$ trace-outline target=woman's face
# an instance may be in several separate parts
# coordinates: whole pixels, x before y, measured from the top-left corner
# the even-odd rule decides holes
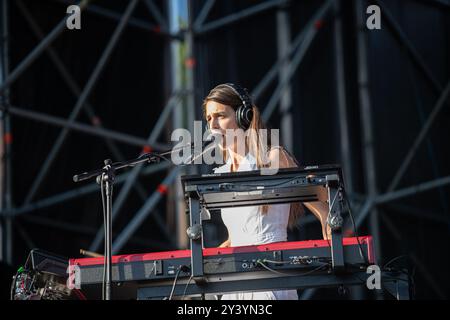
[[[206,120],[208,123],[209,127],[213,133],[219,133],[225,135],[227,129],[237,129],[239,128],[236,121],[235,111],[232,107],[213,101],[208,101],[206,105]]]
[[[245,152],[245,144],[244,131],[238,126],[234,109],[232,107],[213,101],[208,101],[206,105],[206,119],[212,134],[215,135],[220,135],[222,138],[221,148],[229,149],[235,151],[241,150],[241,152]]]

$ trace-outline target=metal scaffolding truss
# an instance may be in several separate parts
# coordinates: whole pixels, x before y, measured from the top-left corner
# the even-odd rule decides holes
[[[1,207],[2,259],[12,264],[13,258],[12,230],[14,226],[27,244],[33,246],[33,240],[15,219],[20,215],[28,222],[82,233],[93,237],[89,250],[94,252],[100,248],[103,238],[103,226],[97,230],[65,223],[56,223],[32,213],[98,191],[98,186],[93,183],[42,199],[36,199],[36,195],[70,132],[78,132],[103,138],[113,157],[118,161],[125,160],[117,142],[154,150],[170,149],[170,145],[158,142],[158,138],[167,124],[192,126],[195,118],[194,73],[201,61],[195,61],[194,48],[197,37],[206,37],[214,31],[267,11],[272,11],[277,14],[278,44],[278,58],[251,92],[255,100],[268,90],[275,82],[275,88],[261,114],[267,122],[279,107],[283,112],[282,124],[291,123],[282,133],[291,146],[294,140],[293,136],[290,91],[292,80],[316,36],[321,30],[319,21],[327,19],[333,26],[337,111],[339,116],[340,152],[349,196],[355,209],[356,225],[361,226],[368,217],[370,230],[376,241],[377,256],[382,258],[379,227],[379,216],[386,223],[388,217],[379,213],[378,206],[450,184],[450,176],[443,177],[434,172],[436,179],[400,189],[396,189],[420,146],[426,139],[435,119],[444,106],[448,106],[448,97],[450,93],[450,81],[443,86],[435,78],[423,59],[405,35],[382,0],[374,1],[380,6],[384,23],[406,53],[412,64],[436,91],[436,103],[406,155],[388,188],[383,193],[378,190],[376,179],[372,109],[368,83],[367,42],[368,35],[365,22],[367,2],[363,0],[353,2],[357,34],[356,44],[357,52],[359,101],[363,144],[364,173],[366,184],[366,194],[362,195],[355,192],[353,178],[356,173],[351,160],[351,144],[349,136],[348,105],[346,98],[345,67],[344,63],[341,8],[343,0],[323,0],[301,31],[295,35],[282,38],[289,28],[289,0],[271,0],[261,1],[245,9],[209,22],[208,17],[216,1],[207,0],[197,15],[193,17],[191,0],[174,0],[167,2],[168,16],[164,15],[152,0],[130,0],[122,13],[93,4],[88,0],[79,1],[81,10],[117,21],[117,25],[86,83],[80,88],[51,44],[66,30],[66,16],[49,33],[45,35],[29,10],[23,0],[12,1],[1,0],[2,26],[2,42],[0,56],[0,110],[2,117],[2,182]],[[175,54],[171,56],[172,81],[171,94],[163,108],[155,127],[151,128],[147,137],[139,137],[105,128],[89,99],[114,49],[128,25],[168,37],[168,46],[175,50],[181,44],[187,48],[183,61],[176,61]],[[118,253],[128,241],[140,241],[133,237],[138,227],[150,216],[162,230],[166,242],[159,241],[159,246],[163,247],[165,243],[177,245],[184,243],[183,239],[173,240],[173,234],[160,219],[155,208],[164,197],[169,187],[178,193],[176,220],[185,219],[182,196],[173,183],[187,169],[172,166],[169,162],[145,167],[140,165],[117,177],[116,183],[122,185],[119,193],[115,195],[112,220],[116,220],[131,190],[135,189],[143,203],[124,229],[114,237],[113,252]],[[13,165],[10,160],[11,148],[11,117],[28,119],[61,128],[60,132],[23,202],[17,207],[12,206],[11,172]],[[9,104],[9,89],[42,54],[47,54],[77,101],[66,119]],[[40,42],[13,70],[9,70],[8,49],[8,6],[17,6],[34,35]],[[148,196],[137,178],[166,170],[166,175],[155,192]],[[439,297],[445,297],[444,291],[416,255],[412,251],[413,258],[429,281],[431,286]],[[132,16],[139,2],[143,2],[153,18],[153,23]],[[175,5],[187,7],[186,26],[179,26],[173,16],[181,14]],[[76,121],[82,112],[89,117],[91,124]],[[187,120],[179,119],[179,108],[186,108]],[[177,80],[177,71],[187,74],[186,81]],[[395,236],[400,233],[391,222],[388,229]],[[310,298],[315,290],[306,290],[301,299]],[[442,2],[438,2],[437,9],[447,5]],[[70,1],[59,0],[63,4],[74,4]],[[153,242],[158,243],[158,239],[146,239]],[[181,229],[184,222],[177,221]]]

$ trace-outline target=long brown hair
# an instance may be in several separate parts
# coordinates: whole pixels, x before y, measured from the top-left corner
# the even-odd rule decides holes
[[[268,153],[272,148],[270,141],[263,141],[261,138],[260,130],[266,128],[258,108],[253,103],[252,107],[253,113],[253,117],[249,127],[251,130],[247,130],[246,135],[246,144],[250,153],[255,157],[257,168],[261,168],[267,166],[265,161]],[[235,112],[242,103],[240,98],[231,87],[225,84],[220,84],[211,90],[206,98],[204,99],[202,107],[204,117],[206,120],[206,106],[209,101],[213,101],[219,103],[230,106]],[[288,227],[292,228],[296,226],[297,219],[304,213],[304,208],[301,203],[291,203],[289,218]],[[290,155],[281,147],[280,153],[289,158],[290,166],[296,166],[294,157]],[[269,205],[263,205],[262,210],[263,214],[267,214]],[[224,153],[224,162],[226,159],[226,153]]]

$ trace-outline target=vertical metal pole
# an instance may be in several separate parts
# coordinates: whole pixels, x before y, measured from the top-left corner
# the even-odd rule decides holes
[[[186,50],[185,42],[175,38],[171,38],[170,43],[170,68],[172,92],[181,90],[185,87],[186,81],[185,64],[187,61],[185,60]],[[186,206],[183,199],[184,195],[181,184],[176,183],[173,188],[175,195],[175,210],[174,217],[178,248],[188,248],[188,243],[186,235],[186,231],[188,224],[186,213]],[[188,5],[187,0],[168,0],[169,24],[169,29],[171,34],[179,34],[188,24]],[[189,128],[186,121],[187,117],[186,112],[187,101],[186,99],[174,109],[172,121],[172,129],[183,128]],[[190,36],[186,35],[184,40]],[[184,173],[183,169],[180,174]],[[178,177],[175,181],[179,181]]]
[[[346,97],[345,68],[345,62],[343,49],[344,45],[343,41],[342,22],[342,12],[343,8],[341,0],[334,0],[334,33],[335,67],[336,89],[336,94],[338,107],[339,121],[340,147],[340,156],[344,177],[346,193],[351,195],[353,191],[353,170],[351,154],[347,104]],[[361,300],[364,292],[360,286],[351,287],[350,294],[352,300]]]
[[[343,49],[342,17],[341,0],[335,0],[334,3],[334,38],[335,60],[336,94],[338,105],[340,138],[341,154],[341,160],[344,176],[346,189],[347,193],[351,194],[353,190],[353,185],[351,152],[349,135],[348,114],[346,96],[345,71],[345,63]]]
[[[292,94],[290,85],[287,85],[283,90],[281,94],[280,103],[281,122],[280,125],[283,144],[288,151],[293,152],[294,141],[293,140],[293,125],[291,108],[292,104]],[[290,25],[290,18],[286,7],[283,6],[279,8],[276,15],[277,23],[277,37],[278,59],[281,60],[284,56],[289,55],[291,38]],[[286,76],[288,73],[289,61],[285,59],[279,71],[279,82],[282,83],[286,80]]]
[[[1,182],[0,205],[1,210],[8,210],[12,209],[12,174],[11,157],[12,139],[10,117],[8,113],[0,111],[1,121],[0,126],[1,144],[1,165],[0,178]],[[9,72],[9,40],[8,17],[8,0],[2,0],[0,8],[0,15],[1,19],[0,28],[1,42],[0,51],[0,86],[4,83],[8,76]],[[5,261],[9,264],[12,264],[12,258],[13,254],[12,250],[13,246],[12,244],[13,238],[12,217],[6,217],[0,221],[1,244],[0,249],[0,261]],[[8,107],[9,103],[9,90],[7,87],[4,92],[0,96],[0,105]]]
[[[342,30],[342,12],[343,8],[341,0],[334,0],[334,39],[336,83],[336,96],[338,105],[339,119],[339,130],[341,153],[341,160],[345,183],[346,194],[353,194],[353,167],[350,144],[350,137],[348,119],[348,115],[347,102],[345,90],[345,70],[344,47],[344,42]],[[363,299],[363,288],[356,286],[350,289],[350,295],[352,300],[359,300]]]
[[[5,194],[4,183],[5,179],[6,169],[5,155],[6,151],[4,143],[5,139],[4,140],[5,135],[4,126],[5,113],[0,110],[0,176],[0,210],[3,211],[4,207],[4,200]],[[4,79],[5,68],[4,63],[4,50],[5,52],[7,38],[6,37],[3,26],[6,22],[6,14],[4,13],[5,9],[6,0],[2,0],[1,4],[0,13],[2,21],[0,36],[1,45],[0,46],[0,80],[2,84]],[[2,217],[0,215],[0,261],[4,261],[4,231],[5,223]],[[3,106],[4,101],[2,95],[0,95],[0,102]]]
[[[367,193],[369,199],[373,199],[378,193],[376,185],[376,170],[374,148],[374,141],[373,130],[372,113],[369,89],[367,57],[367,32],[364,15],[367,2],[358,0],[355,3],[355,9],[357,29],[357,48],[358,78],[360,111],[362,124],[363,146],[365,169],[365,177]],[[370,224],[369,230],[374,240],[374,248],[378,264],[382,261],[378,213],[375,206],[371,209]]]
[[[186,74],[185,87],[187,91],[187,95],[186,96],[187,102],[186,106],[187,110],[187,119],[188,123],[187,126],[192,135],[193,132],[196,113],[195,106],[194,83],[194,72],[196,64],[196,61],[194,53],[194,42],[193,19],[193,0],[186,0],[187,16],[186,15],[187,24],[187,28],[185,34],[184,44],[186,48],[186,53],[184,63],[184,69]]]

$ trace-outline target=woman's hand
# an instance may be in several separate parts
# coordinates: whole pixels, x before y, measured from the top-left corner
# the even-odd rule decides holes
[[[304,204],[316,217],[320,222],[322,227],[322,231],[323,239],[331,240],[331,230],[327,222],[329,207],[327,203],[323,202],[306,202],[302,204]],[[280,147],[275,147],[277,148],[272,148],[269,154],[269,160],[274,163],[278,163],[280,168],[288,168],[297,167],[297,165],[291,157],[284,149]]]
[[[228,240],[227,240],[220,245],[219,244],[219,248],[223,248],[232,246],[231,245],[231,242],[229,238]]]

